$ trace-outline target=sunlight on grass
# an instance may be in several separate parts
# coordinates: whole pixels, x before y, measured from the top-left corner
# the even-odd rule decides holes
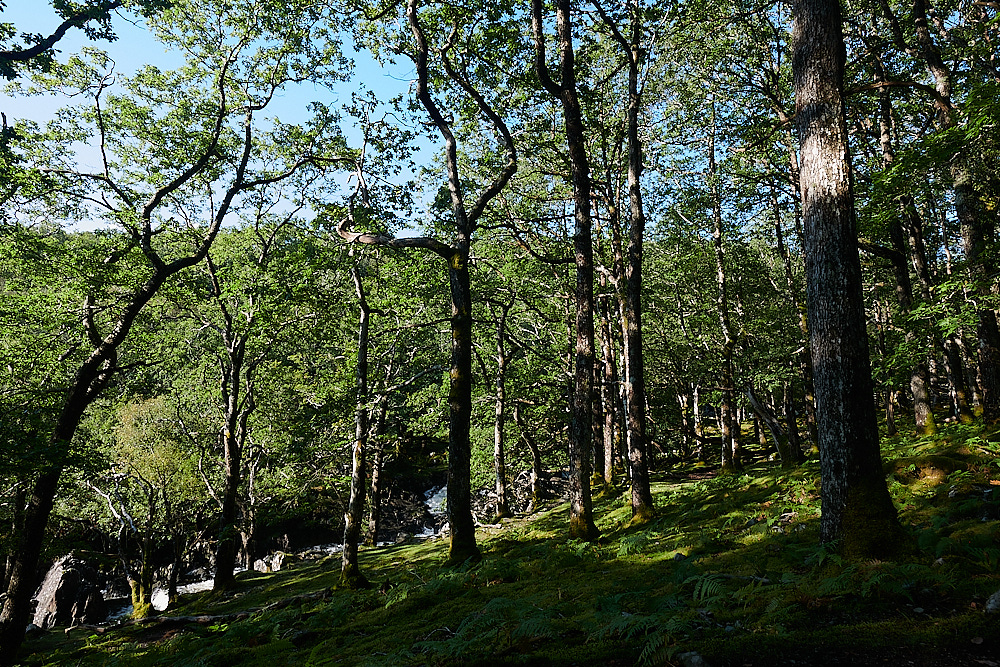
[[[957,646],[985,636],[984,599],[1000,587],[1000,500],[996,495],[995,434],[959,427],[943,429],[938,439],[887,439],[883,452],[893,497],[920,550],[909,561],[849,563],[818,543],[819,491],[815,461],[791,472],[760,465],[738,476],[692,480],[681,475],[656,477],[652,485],[658,514],[644,526],[633,527],[626,489],[604,494],[595,501],[595,515],[603,537],[593,544],[565,538],[568,507],[565,502],[480,532],[483,560],[478,565],[444,569],[448,541],[441,539],[362,550],[361,565],[375,587],[368,591],[338,590],[339,558],[300,562],[274,574],[243,573],[234,592],[221,596],[208,592],[185,597],[172,613],[219,615],[219,622],[165,628],[134,626],[99,635],[48,633],[27,643],[24,665],[316,665],[583,664],[663,664],[678,652],[694,650],[715,661],[770,658],[792,649],[804,657],[823,650],[856,651],[946,642]],[[291,600],[290,604],[230,621],[224,616]]]

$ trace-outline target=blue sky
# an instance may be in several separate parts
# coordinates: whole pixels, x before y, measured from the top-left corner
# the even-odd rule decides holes
[[[118,38],[115,42],[91,42],[79,29],[71,29],[56,46],[59,52],[56,57],[62,61],[70,54],[78,52],[82,46],[92,46],[107,51],[116,64],[116,71],[131,75],[142,64],[150,63],[166,69],[179,65],[181,61],[178,55],[164,50],[164,46],[156,42],[142,24],[142,19],[123,12],[114,18],[113,25]],[[274,113],[288,121],[311,101],[334,102],[338,99],[349,100],[351,91],[361,82],[384,99],[406,91],[413,76],[412,67],[399,65],[385,69],[375,63],[367,53],[353,53],[352,57],[357,65],[354,78],[333,91],[318,89],[309,83],[287,91]],[[49,34],[59,25],[60,19],[46,2],[39,11],[42,0],[8,0],[8,5],[0,14],[0,21],[14,24],[18,33]],[[9,118],[29,118],[40,121],[50,118],[55,110],[71,101],[57,99],[12,97],[6,94],[0,94],[0,110],[6,113]]]
[[[366,52],[349,54],[355,62],[354,78],[330,90],[307,83],[289,88],[268,107],[268,113],[286,122],[298,122],[307,119],[307,105],[313,101],[320,101],[332,105],[350,101],[352,92],[362,83],[384,100],[407,91],[414,74],[411,66],[405,63],[383,69]],[[115,70],[127,75],[133,73],[144,64],[153,64],[165,70],[181,65],[182,60],[178,54],[167,51],[144,26],[141,19],[123,12],[113,18],[113,26],[118,39],[113,42],[88,40],[81,30],[71,29],[57,45],[57,60],[62,61],[85,45],[105,50],[115,62]],[[0,15],[0,22],[14,23],[17,33],[51,34],[61,21],[48,3],[41,0],[10,0]],[[0,81],[0,109],[11,124],[20,117],[42,123],[51,119],[59,108],[80,102],[69,98],[9,95],[2,87],[4,82]],[[91,166],[100,162],[98,147],[81,146],[77,155],[80,165]],[[345,125],[344,131],[351,143],[360,142],[360,133]],[[430,160],[433,148],[427,141],[421,141],[425,148],[416,159]],[[413,178],[413,174],[405,173],[400,177],[404,180]]]

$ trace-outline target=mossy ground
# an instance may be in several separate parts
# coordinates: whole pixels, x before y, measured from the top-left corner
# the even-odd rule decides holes
[[[172,615],[230,614],[313,593],[314,597],[230,623],[127,627],[99,634],[53,631],[24,643],[23,665],[258,665],[680,665],[682,653],[696,651],[712,665],[871,664],[959,665],[1000,664],[1000,615],[984,613],[985,601],[1000,585],[1000,434],[954,425],[930,438],[895,438],[883,445],[891,489],[905,527],[920,552],[897,562],[848,562],[818,544],[818,471],[814,461],[790,472],[765,463],[737,475],[713,476],[702,468],[677,468],[653,480],[656,516],[641,525],[632,524],[627,491],[613,489],[595,497],[595,516],[603,537],[596,543],[566,540],[568,511],[564,504],[480,530],[481,562],[446,569],[447,541],[435,540],[362,551],[361,568],[373,585],[369,591],[338,588],[340,558],[294,564],[277,574],[244,573],[225,597],[206,593],[182,597]]]

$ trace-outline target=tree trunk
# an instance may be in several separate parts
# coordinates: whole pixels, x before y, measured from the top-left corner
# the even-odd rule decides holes
[[[862,293],[862,284],[843,97],[845,47],[842,32],[840,6],[836,0],[794,0],[793,61],[796,101],[796,117],[800,143],[800,191],[802,197],[810,337],[818,403],[819,441],[822,484],[821,540],[836,543],[848,558],[881,558],[899,552],[904,538],[882,471]]]
[[[797,461],[790,451],[788,437],[778,421],[770,410],[760,402],[754,394],[751,387],[747,387],[747,394],[750,404],[757,416],[766,424],[772,435],[783,468],[795,468]]]
[[[955,335],[951,335],[940,340],[947,375],[951,389],[955,414],[960,423],[970,424],[973,420],[962,358]]]
[[[451,380],[449,398],[450,422],[447,493],[447,507],[450,529],[450,543],[448,563],[458,565],[470,559],[477,560],[482,556],[476,543],[474,522],[471,509],[471,452],[470,429],[472,406],[472,319],[470,278],[468,268],[468,245],[464,245],[452,255],[449,273],[452,298],[452,333]]]
[[[367,482],[367,451],[369,423],[368,392],[368,356],[370,321],[371,312],[366,299],[364,287],[356,259],[352,267],[352,273],[359,304],[358,343],[356,373],[355,441],[352,450],[352,474],[348,506],[344,516],[345,530],[342,544],[341,583],[350,588],[367,588],[371,585],[360,571],[358,563],[358,551],[362,528]]]
[[[973,177],[964,157],[960,153],[952,163],[951,174],[955,197],[955,212],[961,227],[966,258],[975,290],[982,296],[989,296],[994,287],[990,277],[996,275],[996,267],[985,251],[992,242],[997,223],[995,212],[988,210],[973,183]],[[912,12],[916,45],[911,49],[906,43],[897,20],[887,2],[883,0],[881,4],[884,12],[895,30],[894,38],[903,48],[920,57],[933,77],[936,91],[935,102],[939,125],[943,129],[955,126],[955,116],[951,96],[953,87],[952,72],[943,59],[940,49],[935,44],[929,28],[926,0],[914,0]],[[996,311],[988,308],[977,308],[978,370],[977,377],[982,396],[983,419],[989,423],[1000,419],[1000,329],[998,325]]]
[[[242,481],[242,467],[243,449],[247,435],[247,420],[254,407],[252,384],[246,374],[252,374],[252,364],[245,364],[246,341],[247,335],[235,336],[230,328],[222,332],[227,349],[227,357],[221,361],[223,378],[221,385],[224,408],[224,423],[220,435],[224,458],[224,482],[220,506],[219,532],[217,540],[213,591],[224,591],[232,586],[238,553],[237,536],[239,532],[238,501],[239,488]]]
[[[381,521],[381,472],[384,450],[384,444],[380,438],[376,443],[371,475],[371,481],[369,515],[369,521],[366,542],[367,546],[376,546],[378,533]]]
[[[800,440],[795,406],[792,394],[792,388],[791,383],[787,381],[783,383],[783,411],[785,415],[788,437],[788,444],[791,457],[796,464],[804,463],[805,457],[802,451]]]
[[[602,384],[605,422],[603,432],[603,460],[604,484],[609,487],[614,484],[614,480],[616,460],[616,438],[619,432],[617,416],[619,412],[617,367],[614,350],[614,341],[611,334],[612,306],[609,300],[607,307],[608,312],[603,320],[602,351],[603,360],[604,380]]]
[[[781,210],[775,189],[772,187],[771,194],[774,213],[776,245],[784,267],[789,296],[797,314],[797,322],[802,336],[803,346],[798,358],[803,380],[804,400],[806,411],[806,424],[812,441],[815,445],[817,439],[815,408],[814,385],[811,354],[809,344],[809,333],[806,310],[800,301],[793,273],[790,253],[784,240],[784,235],[781,222]]]
[[[36,572],[45,536],[45,531],[63,468],[62,460],[67,452],[86,408],[104,388],[117,364],[117,348],[128,333],[131,323],[165,278],[155,275],[133,298],[115,329],[116,337],[102,340],[91,355],[81,366],[64,403],[51,439],[57,458],[42,469],[36,478],[23,515],[22,529],[17,538],[17,544],[10,568],[7,592],[0,615],[0,666],[5,667],[15,662],[30,617],[31,600],[37,586]]]
[[[603,444],[605,440],[604,433],[606,422],[606,413],[608,408],[605,404],[606,389],[603,382],[605,374],[603,355],[596,359],[596,353],[598,349],[603,350],[605,346],[603,320],[601,313],[600,300],[595,302],[595,355],[592,403],[592,458],[591,462],[592,478],[592,484],[602,484],[605,476]],[[600,278],[602,287],[605,281],[602,274]]]
[[[716,269],[717,289],[717,312],[723,337],[721,389],[722,396],[719,419],[722,438],[722,472],[737,471],[741,466],[736,456],[736,441],[739,437],[735,432],[734,398],[733,394],[734,382],[733,357],[735,342],[733,337],[729,315],[728,286],[725,269],[722,224],[722,205],[717,186],[717,174],[715,154],[715,110],[713,101],[712,114],[712,123],[709,134],[709,162],[708,179],[712,199],[713,225],[712,236]]]
[[[385,445],[384,439],[387,408],[387,396],[383,395],[379,401],[379,409],[375,432],[376,439],[374,457],[371,473],[369,520],[366,542],[367,546],[376,546],[381,519],[381,505],[382,501],[381,476]]]
[[[705,461],[704,442],[704,432],[699,400],[699,385],[695,384],[692,389],[692,404],[693,430],[696,450],[695,454],[698,461]]]
[[[964,250],[975,292],[986,304],[996,288],[997,268],[989,252],[995,245],[993,239],[996,232],[995,212],[988,211],[973,186],[971,174],[966,171],[955,175],[956,208],[962,232]],[[976,308],[977,328],[977,382],[980,388],[983,420],[988,424],[1000,420],[1000,328],[995,310],[984,305]]]
[[[914,309],[912,286],[907,259],[907,247],[901,222],[896,215],[889,220],[889,231],[891,250],[884,255],[892,263],[897,298],[901,311],[908,317]],[[913,403],[916,430],[919,435],[933,435],[937,430],[931,406],[929,389],[930,377],[926,351],[921,350],[911,369],[910,387]],[[919,222],[912,219],[916,214],[912,209],[912,201],[905,198],[897,201],[900,215],[907,215],[911,242],[910,259],[916,268],[927,297],[930,293],[927,282],[925,258],[919,252],[922,248],[922,238],[918,236]],[[880,137],[884,167],[889,168],[894,160],[894,154],[891,138],[891,110],[887,92],[883,91],[880,106]],[[911,326],[907,327],[905,335],[907,341],[911,346],[924,336],[921,330],[925,328],[922,322],[914,320]],[[926,275],[919,275],[922,267]]]
[[[507,493],[505,447],[506,395],[506,369],[508,361],[505,344],[506,332],[506,322],[509,306],[500,305],[497,320],[497,374],[495,388],[494,457],[495,477],[495,487],[497,498],[497,519],[511,516],[510,506]]]
[[[25,512],[22,532],[18,537],[18,544],[10,570],[7,594],[0,617],[0,664],[5,666],[14,664],[30,618],[31,600],[38,584],[36,572],[48,517],[53,505],[56,488],[62,469],[60,465],[46,470],[37,477]]]
[[[622,305],[625,324],[626,374],[625,384],[628,436],[628,456],[631,485],[631,503],[633,523],[644,523],[652,517],[654,509],[649,480],[649,449],[646,430],[646,393],[644,367],[642,329],[642,286],[643,240],[646,222],[643,210],[641,175],[643,167],[642,146],[639,135],[639,114],[642,103],[642,92],[639,85],[639,77],[644,58],[641,46],[642,32],[642,14],[637,6],[629,3],[629,37],[625,37],[599,4],[598,10],[625,54],[628,62],[628,103],[626,113],[626,133],[628,152],[629,234],[626,270],[626,293]]]
[[[681,458],[685,458],[691,453],[691,426],[689,416],[689,396],[683,392],[676,395],[680,412],[681,424],[680,440],[681,454]]]
[[[576,84],[570,0],[556,0],[556,30],[559,41],[561,81],[557,85],[549,76],[545,55],[545,37],[542,25],[542,0],[532,0],[532,19],[536,50],[536,73],[549,93],[559,99],[562,105],[573,185],[575,224],[573,240],[576,271],[575,303],[576,307],[576,339],[569,447],[570,538],[593,540],[600,535],[593,520],[590,481],[590,463],[592,442],[591,405],[594,357],[593,298],[593,251],[591,221],[591,179],[585,145],[585,132]]]
[[[470,426],[472,407],[472,295],[469,271],[469,256],[472,239],[478,220],[488,203],[501,192],[517,169],[516,150],[510,132],[502,120],[468,81],[453,69],[445,51],[439,52],[449,78],[460,86],[474,101],[480,112],[489,119],[505,145],[507,161],[503,169],[480,195],[470,209],[466,207],[463,183],[460,175],[456,141],[450,125],[433,99],[429,87],[428,57],[430,50],[419,21],[417,0],[408,0],[406,14],[417,47],[415,61],[418,78],[415,95],[444,139],[449,190],[454,218],[455,240],[448,246],[431,239],[413,239],[411,245],[431,249],[447,261],[452,305],[451,381],[449,395],[450,417],[447,512],[450,526],[450,545],[447,565],[457,565],[482,558],[476,542],[474,522],[471,509],[471,455]]]
[[[530,502],[529,511],[537,511],[543,498],[542,479],[543,472],[542,461],[539,448],[529,428],[523,421],[519,403],[514,404],[513,417],[521,432],[522,437],[529,448],[531,455],[530,492]]]

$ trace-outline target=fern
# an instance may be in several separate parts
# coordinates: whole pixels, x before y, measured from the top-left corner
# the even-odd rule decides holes
[[[639,666],[644,667],[663,664],[671,658],[680,648],[674,640],[683,633],[689,632],[692,628],[690,623],[674,616],[660,627],[657,632],[652,633],[644,645],[639,657]]]
[[[610,637],[629,639],[645,634],[658,626],[661,620],[655,616],[632,614],[625,612],[621,612],[615,616],[607,615],[608,621],[602,625],[597,635],[598,640]]]
[[[703,601],[720,596],[724,591],[723,583],[724,579],[720,574],[708,573],[689,578],[684,584],[694,583],[693,600]]]
[[[501,597],[491,599],[481,610],[466,617],[453,635],[445,639],[420,641],[413,646],[417,650],[448,658],[493,655],[511,646],[515,641],[554,637],[555,631],[547,614],[525,600],[514,600]]]
[[[649,538],[647,534],[643,533],[638,533],[624,537],[620,540],[617,552],[617,557],[622,557],[643,552],[649,543]]]

